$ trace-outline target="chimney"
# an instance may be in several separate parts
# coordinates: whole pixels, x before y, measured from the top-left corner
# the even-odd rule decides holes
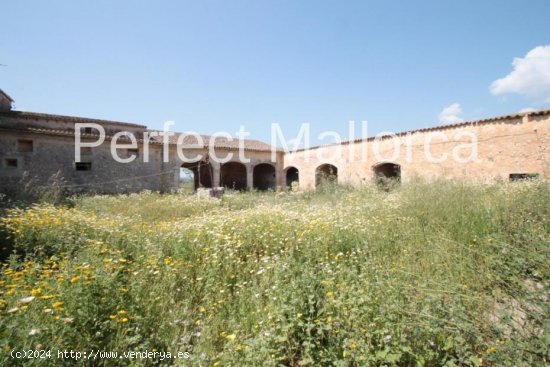
[[[12,103],[14,102],[12,98],[1,89],[0,90],[0,112],[12,111]]]

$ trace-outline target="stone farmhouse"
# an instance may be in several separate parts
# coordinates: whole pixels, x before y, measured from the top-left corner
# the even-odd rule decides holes
[[[302,189],[313,189],[326,179],[354,185],[387,178],[406,181],[416,176],[430,179],[439,177],[462,178],[477,180],[514,180],[535,177],[550,178],[550,110],[530,112],[416,130],[383,137],[363,139],[287,152],[256,140],[245,140],[241,148],[238,141],[219,136],[209,147],[209,136],[202,136],[204,144],[198,145],[196,138],[179,133],[166,138],[155,136],[145,125],[77,117],[18,111],[12,109],[13,99],[0,89],[0,193],[8,193],[26,184],[38,187],[51,185],[53,180],[59,180],[68,192],[123,193],[151,190],[165,192],[176,190],[179,186],[181,167],[193,172],[196,187],[226,187],[239,190],[253,189],[272,190],[298,185]],[[111,153],[111,143],[121,131],[135,136],[136,145],[132,146],[127,138],[129,148],[116,150],[119,157],[134,160],[128,163],[117,162]],[[76,131],[77,124],[98,124],[105,132],[105,140],[97,146],[80,148],[80,159],[76,160],[75,147],[76,134],[82,142],[98,142],[99,130],[87,127]],[[186,157],[201,156],[202,160],[190,164],[182,160],[178,153],[178,141],[183,143],[183,152]],[[209,157],[213,151],[218,158],[233,154],[227,162],[219,163]]]

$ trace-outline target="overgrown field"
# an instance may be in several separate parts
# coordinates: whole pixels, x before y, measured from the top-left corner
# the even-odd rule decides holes
[[[197,199],[193,196],[147,193],[125,196],[101,196],[77,198],[71,207],[42,204],[7,211],[0,223],[7,244],[16,252],[2,265],[0,285],[0,365],[73,365],[75,360],[13,360],[8,354],[13,348],[62,350],[149,351],[189,352],[189,360],[80,360],[78,365],[307,366],[541,366],[549,364],[550,184],[538,181],[513,184],[477,185],[460,182],[441,181],[432,183],[415,182],[388,192],[367,186],[358,189],[328,187],[315,193],[228,193],[220,200]]]

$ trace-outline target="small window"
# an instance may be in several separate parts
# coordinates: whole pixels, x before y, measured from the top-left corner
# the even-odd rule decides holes
[[[90,127],[85,127],[84,129],[84,133],[87,134],[92,134],[92,128]]]
[[[538,178],[537,177],[540,175],[536,173],[513,173],[509,175],[509,180],[510,182],[526,180]]]
[[[17,159],[7,158],[9,159],[5,159],[5,162],[6,168],[12,169],[16,169],[18,166],[18,161]]]
[[[17,144],[18,152],[23,152],[25,153],[34,151],[33,142],[32,140],[18,140]]]
[[[91,155],[92,153],[92,147],[81,147],[80,149],[81,155]]]
[[[76,171],[90,171],[92,166],[91,162],[77,162],[76,161],[75,166]]]
[[[127,149],[127,157],[136,156],[136,158],[139,158],[139,149],[129,149],[131,148]]]

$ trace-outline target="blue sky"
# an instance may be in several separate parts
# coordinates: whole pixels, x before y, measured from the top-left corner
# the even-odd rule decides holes
[[[550,102],[546,64],[538,68],[532,76],[529,62],[518,75],[512,75],[514,58],[523,58],[536,47],[550,44],[550,1],[290,1],[4,1],[1,7],[0,58],[0,71],[0,87],[14,98],[18,110],[73,115],[142,123],[157,129],[167,120],[174,120],[178,131],[192,130],[207,134],[222,130],[234,134],[243,124],[254,138],[269,141],[271,123],[279,123],[288,139],[295,136],[301,123],[310,122],[314,135],[323,130],[336,130],[346,137],[348,120],[369,120],[369,136],[384,130],[400,131],[464,119],[468,120],[518,111],[526,107],[549,108]],[[507,76],[505,83],[491,92],[491,83]],[[450,106],[447,115],[439,116],[443,109]],[[528,78],[536,85],[523,85]]]

